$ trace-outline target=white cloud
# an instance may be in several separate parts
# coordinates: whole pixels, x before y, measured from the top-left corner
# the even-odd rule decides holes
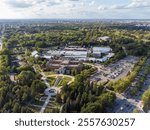
[[[127,9],[140,8],[150,7],[150,1],[144,0],[132,0],[131,3],[130,3],[127,5],[114,5],[107,7],[109,6],[105,6],[103,5],[102,7],[102,5],[97,8],[100,10],[105,10],[118,9]]]
[[[95,1],[91,1],[89,4],[89,6],[93,6],[95,3]]]
[[[11,7],[16,8],[26,8],[38,5],[38,4],[48,6],[53,6],[62,4],[67,3],[75,3],[81,1],[79,0],[2,0],[5,4]]]
[[[130,0],[130,3],[124,2],[119,4],[116,2],[114,2],[114,5],[112,4],[109,6],[108,0],[0,0],[0,12],[4,12],[5,13],[0,13],[0,18],[95,18],[93,17],[98,18],[105,17],[110,18],[119,17],[123,17],[124,15],[133,17],[144,16],[150,12],[150,9],[145,7],[150,7],[150,0]],[[138,10],[135,11],[135,8],[141,8],[142,13],[136,14],[134,13]],[[99,2],[101,1],[105,1],[105,2]],[[117,0],[113,0],[111,1],[115,1]],[[100,7],[99,5],[101,3]]]
[[[103,5],[100,5],[98,8],[98,10],[107,10],[109,8]]]
[[[27,8],[33,5],[33,3],[32,2],[28,2],[25,0],[4,0],[4,2],[5,4],[11,6],[9,7],[18,8]]]
[[[16,8],[27,8],[32,6],[36,6],[38,4],[49,6],[59,5],[60,4],[66,0],[3,0],[5,4],[11,7]]]
[[[150,0],[149,2],[145,0],[132,0],[132,2],[124,8],[137,8],[146,7],[150,7]]]

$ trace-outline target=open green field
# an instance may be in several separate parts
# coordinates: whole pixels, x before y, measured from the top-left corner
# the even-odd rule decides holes
[[[56,78],[56,76],[52,76],[47,78],[50,84],[50,86],[53,86],[55,82]]]
[[[55,74],[58,74],[56,72],[48,71],[50,72],[45,72],[43,73],[47,76]]]
[[[66,77],[63,78],[63,81],[62,79],[58,85],[58,87],[61,87],[63,84],[68,83],[73,79],[69,77],[64,76]]]

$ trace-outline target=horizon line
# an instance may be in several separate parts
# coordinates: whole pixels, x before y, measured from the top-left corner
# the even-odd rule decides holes
[[[0,20],[150,20],[150,19],[142,18],[0,18]]]

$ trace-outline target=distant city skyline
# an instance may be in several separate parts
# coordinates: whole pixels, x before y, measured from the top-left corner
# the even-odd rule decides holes
[[[0,19],[55,19],[59,18],[68,19],[150,19],[150,0],[0,0]]]

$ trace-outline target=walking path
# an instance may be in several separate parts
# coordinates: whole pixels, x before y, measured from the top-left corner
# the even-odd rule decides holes
[[[33,67],[36,73],[39,69],[40,71],[41,76],[42,74],[42,78],[41,78],[44,82],[47,87],[47,88],[44,92],[44,94],[48,96],[45,101],[42,107],[41,108],[40,113],[44,113],[45,110],[50,101],[50,100],[53,96],[57,96],[55,95],[60,92],[60,88],[58,88],[58,85],[60,82],[64,77],[68,77],[71,78],[71,82],[70,80],[68,84],[70,84],[75,81],[73,80],[76,79],[72,76],[60,74],[55,74],[47,76],[45,74],[40,68],[39,66],[35,67],[37,66],[33,66]],[[46,77],[51,77],[52,76],[56,76],[57,78],[56,79],[53,87],[51,87],[49,83],[46,79],[48,78]],[[54,91],[55,92],[50,92],[50,91]]]
[[[54,86],[50,88],[50,86],[46,79],[44,77],[43,79],[44,81],[47,87],[47,88],[44,93],[46,93],[44,94],[48,96],[45,102],[40,111],[40,113],[44,113],[45,110],[50,101],[50,100],[52,97],[53,95],[54,97],[59,90],[57,87],[59,83],[61,80],[60,81],[58,77],[56,80]],[[49,91],[54,90],[56,91],[52,93],[52,92]]]

